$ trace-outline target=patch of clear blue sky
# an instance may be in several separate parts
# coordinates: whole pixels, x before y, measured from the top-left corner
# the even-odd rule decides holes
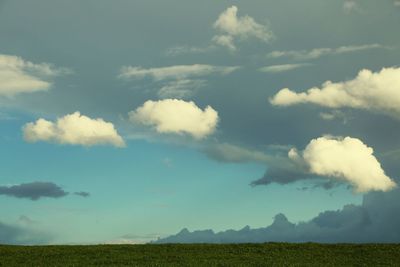
[[[5,222],[14,223],[22,214],[37,222],[35,227],[53,232],[56,243],[81,242],[86,243],[108,241],[127,234],[134,235],[158,234],[162,236],[176,232],[185,227],[192,229],[213,229],[218,231],[232,228],[238,229],[248,225],[252,227],[263,227],[270,224],[274,215],[281,212],[285,214],[293,221],[308,220],[321,211],[327,209],[340,209],[344,204],[359,203],[362,198],[343,188],[336,189],[331,196],[323,190],[303,191],[296,189],[302,185],[258,187],[250,187],[249,183],[263,174],[266,166],[255,164],[233,164],[219,163],[209,159],[200,152],[184,147],[138,140],[129,140],[127,148],[97,147],[86,148],[77,146],[66,146],[43,143],[27,144],[22,139],[21,125],[29,120],[22,119],[3,121],[0,125],[0,145],[2,149],[0,156],[0,184],[10,184],[37,181],[51,181],[61,186],[68,192],[85,191],[92,193],[88,199],[72,195],[59,199],[42,199],[35,201],[0,196],[1,219]]]

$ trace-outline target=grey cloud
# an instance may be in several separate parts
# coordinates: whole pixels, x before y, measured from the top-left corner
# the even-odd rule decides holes
[[[264,175],[250,184],[252,186],[269,185],[273,183],[284,185],[296,182],[302,180],[307,180],[312,182],[312,188],[320,187],[328,190],[342,183],[331,181],[323,181],[320,177],[311,174],[302,166],[290,160],[287,156],[290,146],[271,146],[267,148],[265,152],[252,149],[227,143],[219,143],[206,146],[201,151],[208,157],[219,162],[228,163],[250,163],[248,162],[265,164],[267,169]]]
[[[267,170],[264,175],[260,178],[252,182],[251,185],[255,186],[262,185],[268,185],[274,183],[283,185],[295,182],[300,180],[311,179],[319,179],[315,177],[304,171],[298,169],[293,165],[292,167],[288,164],[287,168],[276,166],[269,166]]]
[[[19,198],[25,198],[33,200],[37,200],[44,197],[53,198],[59,198],[68,195],[68,192],[64,191],[62,188],[55,184],[50,182],[33,182],[31,183],[24,183],[19,185],[7,186],[0,186],[0,195],[5,195],[14,197]]]
[[[306,222],[292,223],[282,214],[276,215],[272,224],[264,228],[252,229],[247,226],[240,230],[231,230],[215,233],[211,230],[189,232],[186,228],[177,234],[155,241],[155,243],[236,243],[259,242],[310,242],[333,243],[369,243],[373,242],[386,243],[395,243],[400,242],[400,229],[398,226],[400,223],[400,190],[396,190],[388,193],[375,192],[365,195],[361,205],[347,205],[339,210],[322,212],[312,219]]]
[[[82,191],[80,192],[74,192],[74,195],[81,196],[81,197],[85,197],[85,198],[90,196],[90,194],[91,193]]]
[[[258,162],[265,163],[273,161],[274,157],[260,151],[252,150],[239,146],[227,143],[221,143],[219,144],[213,144],[203,148],[203,152],[210,158],[222,162],[232,162],[236,163],[245,162]]]
[[[29,199],[35,201],[45,197],[50,198],[61,198],[66,196],[70,193],[64,190],[56,184],[51,182],[33,182],[29,183],[23,183],[18,185],[6,186],[0,186],[0,195],[4,195],[12,197]],[[74,194],[84,197],[88,197],[90,194],[86,192],[75,192]]]

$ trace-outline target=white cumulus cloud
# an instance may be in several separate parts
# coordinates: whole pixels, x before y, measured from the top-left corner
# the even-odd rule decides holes
[[[385,173],[380,164],[373,154],[373,149],[365,144],[359,139],[350,137],[340,138],[326,136],[311,140],[304,150],[300,153],[295,149],[289,150],[289,158],[298,163],[305,166],[311,174],[327,177],[331,179],[336,179],[347,182],[353,186],[356,192],[361,193],[372,191],[388,191],[392,189],[396,186],[395,182],[389,177]]]
[[[269,42],[274,36],[271,30],[267,27],[258,23],[251,17],[247,15],[240,17],[237,16],[238,9],[236,6],[232,6],[223,11],[219,16],[217,20],[214,24],[214,28],[221,33],[214,36],[213,41],[219,45],[224,46],[231,50],[236,50],[235,42],[235,38],[239,38],[241,40],[245,40],[251,38],[255,38],[261,40],[265,42]]]
[[[52,64],[44,63],[36,64],[25,60],[16,56],[0,54],[0,96],[4,96],[11,97],[23,93],[30,93],[49,90],[52,84],[49,78],[59,75],[70,72],[66,69],[58,69],[51,65]]]
[[[282,89],[274,96],[270,100],[272,105],[287,106],[304,103],[310,103],[330,108],[340,108],[347,107],[359,109],[373,110],[379,112],[391,115],[400,119],[400,68],[383,68],[380,72],[375,72],[365,69],[360,71],[355,79],[343,82],[339,82],[335,83],[327,80],[320,88],[316,87],[311,88],[304,92],[298,93],[286,88]]]
[[[24,139],[29,142],[48,141],[63,144],[77,145],[90,146],[103,144],[107,144],[119,147],[124,147],[125,143],[121,136],[117,132],[112,123],[107,122],[100,118],[92,119],[77,112],[65,116],[64,117],[58,118],[56,122],[52,122],[41,118],[34,122],[28,123],[23,127]]]
[[[148,100],[140,107],[129,113],[130,121],[154,127],[158,133],[172,133],[181,134],[185,133],[190,135],[197,139],[201,139],[213,133],[217,127],[218,119],[218,113],[210,106],[208,106],[203,110],[194,103],[176,99],[163,99],[165,100],[154,101]]]

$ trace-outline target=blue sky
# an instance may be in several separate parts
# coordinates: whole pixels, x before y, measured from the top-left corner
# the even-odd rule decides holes
[[[367,200],[377,195],[400,197],[396,185],[398,180],[400,97],[400,36],[396,27],[400,24],[400,9],[398,1],[323,1],[312,0],[290,1],[89,1],[0,1],[0,230],[0,243],[142,243],[179,232],[182,228],[224,230],[245,227],[259,228],[272,224],[275,214],[284,213],[292,223],[307,222],[325,211],[340,210],[349,203],[363,208]]]

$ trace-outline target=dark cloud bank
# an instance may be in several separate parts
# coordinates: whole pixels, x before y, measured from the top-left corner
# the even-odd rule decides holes
[[[290,222],[285,215],[281,214],[276,215],[273,223],[268,227],[256,229],[251,229],[248,225],[240,230],[229,230],[222,232],[215,233],[211,230],[189,232],[186,228],[177,234],[153,242],[156,243],[229,243],[268,242],[309,242],[332,243],[368,243],[372,242],[387,243],[395,243],[400,242],[400,189],[395,190],[387,193],[375,192],[365,195],[361,205],[345,205],[342,210],[332,211],[325,211],[309,221],[296,224]]]
[[[29,199],[35,201],[41,198],[47,197],[48,198],[59,198],[67,196],[69,192],[64,191],[61,187],[51,182],[34,182],[30,183],[25,183],[17,185],[9,186],[0,186],[0,195],[4,195],[19,198],[24,198]],[[91,195],[87,192],[76,192],[72,194],[79,196],[86,197]]]

